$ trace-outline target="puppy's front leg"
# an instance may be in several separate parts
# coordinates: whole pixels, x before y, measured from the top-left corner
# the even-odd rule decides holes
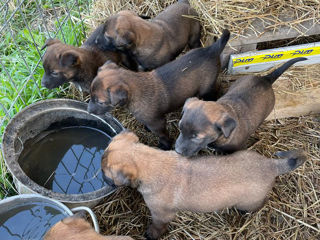
[[[175,212],[159,210],[153,210],[149,209],[151,210],[152,219],[152,223],[148,228],[146,233],[145,236],[147,239],[148,240],[154,240],[159,238],[163,234],[167,231],[167,227],[169,223],[169,222],[173,220],[175,216]]]
[[[168,136],[168,134],[165,125],[165,119],[164,117],[161,119],[154,119],[146,124],[149,129],[154,133],[158,135],[160,139],[159,138],[159,143],[158,147],[161,149],[166,150],[170,150],[172,145],[172,142]]]

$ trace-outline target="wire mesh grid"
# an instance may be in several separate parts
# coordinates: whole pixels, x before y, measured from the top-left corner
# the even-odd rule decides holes
[[[95,191],[102,188],[105,184],[102,176],[100,164],[100,160],[103,153],[103,149],[83,147],[79,150],[79,145],[75,145],[70,148],[66,154],[70,156],[61,160],[58,165],[56,169],[54,169],[49,177],[44,184],[44,186],[56,192],[67,194],[83,194],[89,192]]]
[[[61,89],[53,90],[49,91],[41,87],[41,78],[44,72],[41,62],[41,59],[45,51],[40,51],[47,38],[57,38],[66,43],[77,46],[81,45],[82,40],[86,37],[86,27],[84,23],[83,15],[88,12],[90,8],[91,0],[9,0],[5,0],[0,3],[0,72],[0,132],[1,139],[5,127],[10,119],[23,108],[32,103],[43,99],[56,97],[61,93]]]
[[[44,72],[41,60],[45,50],[40,50],[48,38],[59,38],[62,42],[76,46],[79,46],[86,37],[87,31],[84,21],[84,17],[88,14],[91,7],[92,0],[2,0],[0,3],[0,151],[2,148],[2,139],[5,128],[10,120],[17,113],[25,107],[37,101],[45,99],[65,96],[66,91],[64,87],[52,90],[47,90],[41,86],[41,79]],[[15,194],[14,189],[4,165],[1,153],[0,155],[0,199]]]

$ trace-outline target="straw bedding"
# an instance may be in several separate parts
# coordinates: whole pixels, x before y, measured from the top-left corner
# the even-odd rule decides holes
[[[235,209],[226,209],[219,213],[202,213],[180,212],[174,221],[170,223],[168,234],[164,235],[162,239],[282,239],[320,239],[320,115],[268,121],[264,123],[249,140],[248,148],[271,158],[276,151],[302,148],[307,152],[308,158],[307,162],[295,172],[278,177],[273,190],[269,195],[269,199],[260,211],[243,215],[239,214]],[[226,27],[237,37],[241,35],[245,29],[252,27],[251,22],[256,18],[267,19],[272,16],[277,18],[281,14],[293,13],[297,20],[286,24],[294,27],[305,20],[312,19],[319,19],[320,9],[319,1],[292,0],[288,1],[277,0],[271,1],[266,0],[210,1],[202,1],[190,0],[191,4],[197,11],[203,26],[203,43],[209,38],[220,35],[222,29]],[[102,234],[122,234],[129,235],[136,239],[144,239],[143,235],[150,220],[150,214],[140,194],[135,190],[127,188],[121,188],[94,209],[99,221]],[[92,29],[102,22],[109,16],[123,9],[132,9],[138,13],[153,16],[175,1],[138,0],[132,1],[96,0],[93,5],[91,15],[86,17],[86,23]],[[318,77],[320,73],[319,66],[293,68],[285,73],[275,84],[276,94],[286,91],[297,92],[320,87]],[[132,130],[139,135],[140,141],[152,146],[156,146],[158,140],[152,133],[148,132],[125,109],[117,109],[112,112],[122,123],[125,127]],[[167,126],[171,137],[176,138],[179,132],[177,125],[181,116],[179,111],[168,115],[168,122]],[[220,80],[224,89],[236,78],[221,74]],[[204,150],[199,154],[217,154],[209,150]],[[279,27],[284,23],[278,22],[273,28]]]

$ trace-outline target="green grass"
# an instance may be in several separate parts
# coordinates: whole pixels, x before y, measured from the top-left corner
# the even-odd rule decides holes
[[[48,32],[39,28],[42,19],[37,9],[34,1],[25,1],[22,6],[22,12],[17,12],[15,16],[10,22],[10,27],[14,35],[14,40],[9,30],[2,31],[0,46],[0,56],[1,60],[0,69],[0,122],[4,121],[0,128],[0,140],[2,141],[3,132],[9,120],[22,109],[31,104],[40,100],[65,96],[65,87],[61,87],[53,90],[48,90],[40,86],[41,79],[44,72],[41,61],[39,64],[40,56],[38,51],[42,47],[48,37]],[[62,26],[56,37],[61,40],[65,40],[67,44],[69,44],[77,46],[84,39],[83,27],[80,21],[72,22],[69,18]],[[0,199],[8,195],[15,194],[12,185],[12,180],[6,169],[1,154],[0,156]],[[52,6],[51,1],[41,1],[43,8],[50,12]],[[79,19],[78,6],[71,11],[71,15]],[[53,18],[51,29],[59,29],[59,23]],[[53,1],[54,5],[61,7],[65,6],[65,1]],[[80,10],[83,10],[87,1],[78,1]],[[66,16],[62,10],[58,21],[62,21]],[[68,0],[67,2],[69,9],[74,4],[74,0]],[[0,17],[0,29],[6,18]],[[12,1],[14,6],[10,11],[12,12],[19,2]],[[32,32],[30,32],[24,22],[24,18],[28,23]],[[55,36],[55,30],[50,30],[50,36]],[[78,40],[76,42],[76,35]]]

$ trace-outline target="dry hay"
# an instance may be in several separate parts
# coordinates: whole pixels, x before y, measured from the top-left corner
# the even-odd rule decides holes
[[[223,28],[227,28],[233,33],[235,38],[242,37],[247,30],[252,30],[256,36],[260,36],[264,32],[257,32],[252,25],[257,18],[265,22],[272,20],[273,23],[266,28],[273,31],[283,26],[289,26],[295,29],[302,23],[311,20],[315,24],[319,24],[320,14],[320,5],[318,0],[289,0],[287,1],[279,0],[210,0],[212,1],[203,0],[188,0],[199,14],[199,18],[203,27],[203,43],[207,37],[220,35]],[[154,16],[163,10],[163,8],[175,2],[174,0],[167,0],[163,1],[153,0],[149,0],[145,1],[141,0],[118,0],[98,0],[94,2],[89,18],[86,22],[92,29],[105,20],[109,16],[121,10],[128,9],[133,10],[139,14]],[[294,20],[290,20],[284,21],[280,19],[284,16],[290,17],[294,15]]]
[[[202,213],[180,212],[175,219],[169,226],[169,232],[161,239],[320,239],[320,139],[320,115],[269,121],[264,123],[249,140],[248,147],[270,158],[276,151],[303,148],[308,153],[308,161],[296,171],[277,178],[275,186],[269,195],[270,199],[260,211],[244,215],[239,214],[235,209],[226,209],[219,213]],[[215,36],[220,35],[222,29],[226,27],[237,37],[242,35],[245,29],[252,28],[251,24],[255,18],[267,19],[289,13],[296,15],[296,21],[290,22],[290,26],[294,27],[305,20],[314,19],[319,19],[319,1],[292,0],[288,1],[277,0],[271,1],[245,0],[233,1],[202,1],[190,0],[191,4],[197,11],[203,27],[202,43]],[[94,210],[98,218],[102,234],[122,234],[131,236],[135,239],[144,239],[143,235],[150,220],[150,214],[140,194],[135,190],[127,188],[121,188],[98,206]],[[130,9],[135,11],[139,14],[154,16],[175,1],[138,0],[130,1],[97,0],[93,3],[91,14],[85,21],[92,30],[109,16],[123,9]],[[286,72],[275,84],[276,95],[285,92],[296,92],[319,88],[318,78],[320,69],[317,65],[306,67],[295,67]],[[134,119],[132,115],[123,109],[117,109],[112,112],[125,127],[134,131],[139,137],[141,142],[153,146],[158,145],[158,139]],[[167,127],[171,138],[175,139],[179,132],[177,125],[181,116],[179,111],[168,115]],[[236,77],[223,75],[219,77],[225,90]],[[209,150],[203,150],[200,154],[217,154]],[[272,27],[280,27],[284,23],[280,21]]]
[[[262,32],[257,32],[252,24],[257,19],[264,21],[268,21],[273,19],[273,25],[269,25],[266,30],[270,30],[274,31],[283,26],[289,26],[293,29],[296,29],[303,23],[310,20],[315,24],[320,24],[320,4],[318,0],[292,0],[288,1],[276,0],[271,1],[265,0],[217,0],[213,1],[201,0],[188,0],[199,14],[199,18],[203,27],[202,37],[201,39],[204,46],[212,42],[212,37],[219,37],[224,28],[228,28],[232,33],[234,38],[243,37],[244,32],[250,30],[254,32],[256,36],[263,34]],[[111,0],[96,0],[91,8],[90,15],[85,18],[86,23],[92,31],[109,16],[125,9],[133,10],[139,14],[146,15],[153,17],[163,10],[167,6],[177,1],[174,0],[164,0],[166,1],[150,0],[145,1],[139,0],[121,0],[117,1]],[[312,87],[319,87],[319,81],[320,69],[315,64],[314,66],[302,67],[287,71],[281,81],[278,80],[275,85],[276,96],[284,95],[293,93],[297,94],[302,91],[308,91]],[[285,46],[290,44],[295,41],[302,43],[320,41],[320,34],[307,38],[302,37],[291,40],[281,40],[278,46]],[[265,48],[269,47],[273,48],[277,47],[271,42],[262,43]],[[282,16],[289,16],[295,18],[292,20],[282,21]],[[233,80],[237,77],[227,77],[221,79]],[[278,87],[280,81],[282,88]],[[289,85],[289,90],[284,88]],[[303,42],[299,41],[303,38]]]

